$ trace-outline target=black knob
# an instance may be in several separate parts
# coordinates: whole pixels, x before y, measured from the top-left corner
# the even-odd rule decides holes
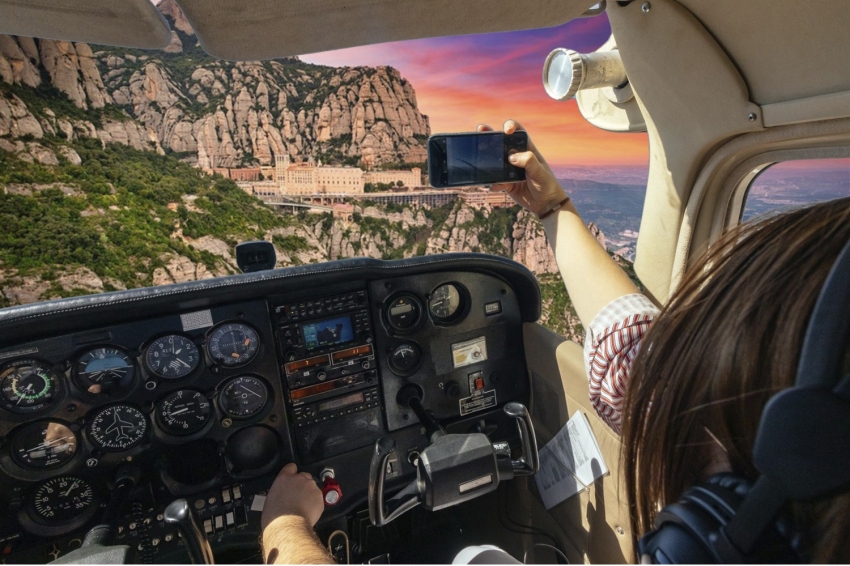
[[[457,382],[452,380],[445,384],[445,392],[447,396],[453,399],[458,399],[461,395],[461,387]]]

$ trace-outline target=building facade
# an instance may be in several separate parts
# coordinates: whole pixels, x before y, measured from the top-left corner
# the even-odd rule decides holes
[[[380,183],[398,186],[411,187],[417,187],[422,185],[420,168],[413,168],[410,170],[398,170],[376,171],[371,171],[363,173],[364,183],[370,183],[376,185]]]
[[[365,172],[357,167],[329,167],[312,161],[292,163],[288,155],[276,156],[274,172],[274,179],[280,188],[281,194],[292,195],[309,195],[330,194],[363,195],[366,183],[384,183],[396,185],[400,182],[407,187],[416,187],[421,185],[421,171],[418,167],[407,171],[379,171]]]

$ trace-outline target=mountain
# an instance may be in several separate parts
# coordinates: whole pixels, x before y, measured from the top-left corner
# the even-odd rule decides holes
[[[267,165],[282,155],[373,167],[393,163],[417,163],[426,161],[425,141],[430,133],[428,118],[419,112],[413,86],[391,67],[334,68],[307,64],[295,58],[258,62],[236,63],[212,59],[200,49],[193,31],[174,2],[165,0],[158,5],[174,27],[172,45],[161,51],[102,48],[95,51],[85,44],[0,35],[0,79],[5,100],[0,100],[0,135],[23,136],[63,135],[69,141],[81,135],[144,149],[168,149],[194,165],[207,169],[257,163]],[[20,87],[28,87],[38,94],[37,100]],[[25,150],[38,160],[38,148]],[[58,104],[63,93],[72,104]]]
[[[256,239],[270,240],[277,250],[279,267],[359,256],[392,259],[424,254],[461,251],[493,253],[519,260],[539,276],[544,294],[544,324],[577,341],[584,334],[566,293],[545,235],[536,217],[518,209],[473,208],[461,200],[442,207],[379,206],[367,201],[354,203],[350,221],[330,214],[279,214],[226,179],[202,172],[213,167],[271,163],[279,155],[370,167],[424,161],[429,119],[418,111],[414,87],[393,68],[333,68],[307,64],[295,58],[262,62],[236,63],[214,60],[202,52],[188,23],[171,0],[158,4],[173,26],[172,42],[165,50],[148,52],[0,35],[0,237],[0,307],[76,295],[208,278],[237,272],[232,250],[237,242]],[[594,226],[590,227],[604,246],[605,236]]]

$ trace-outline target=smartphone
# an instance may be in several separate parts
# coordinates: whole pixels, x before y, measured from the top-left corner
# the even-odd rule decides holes
[[[525,180],[525,170],[510,164],[507,159],[509,154],[527,151],[528,137],[526,132],[520,130],[508,135],[503,132],[480,132],[437,134],[430,136],[428,143],[428,173],[431,186],[437,188],[457,187],[521,181]]]

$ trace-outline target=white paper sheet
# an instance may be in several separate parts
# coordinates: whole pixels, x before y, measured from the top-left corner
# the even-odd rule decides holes
[[[605,463],[587,419],[584,413],[577,411],[557,434],[540,451],[540,470],[535,477],[543,502],[547,510],[584,489],[609,471]]]

